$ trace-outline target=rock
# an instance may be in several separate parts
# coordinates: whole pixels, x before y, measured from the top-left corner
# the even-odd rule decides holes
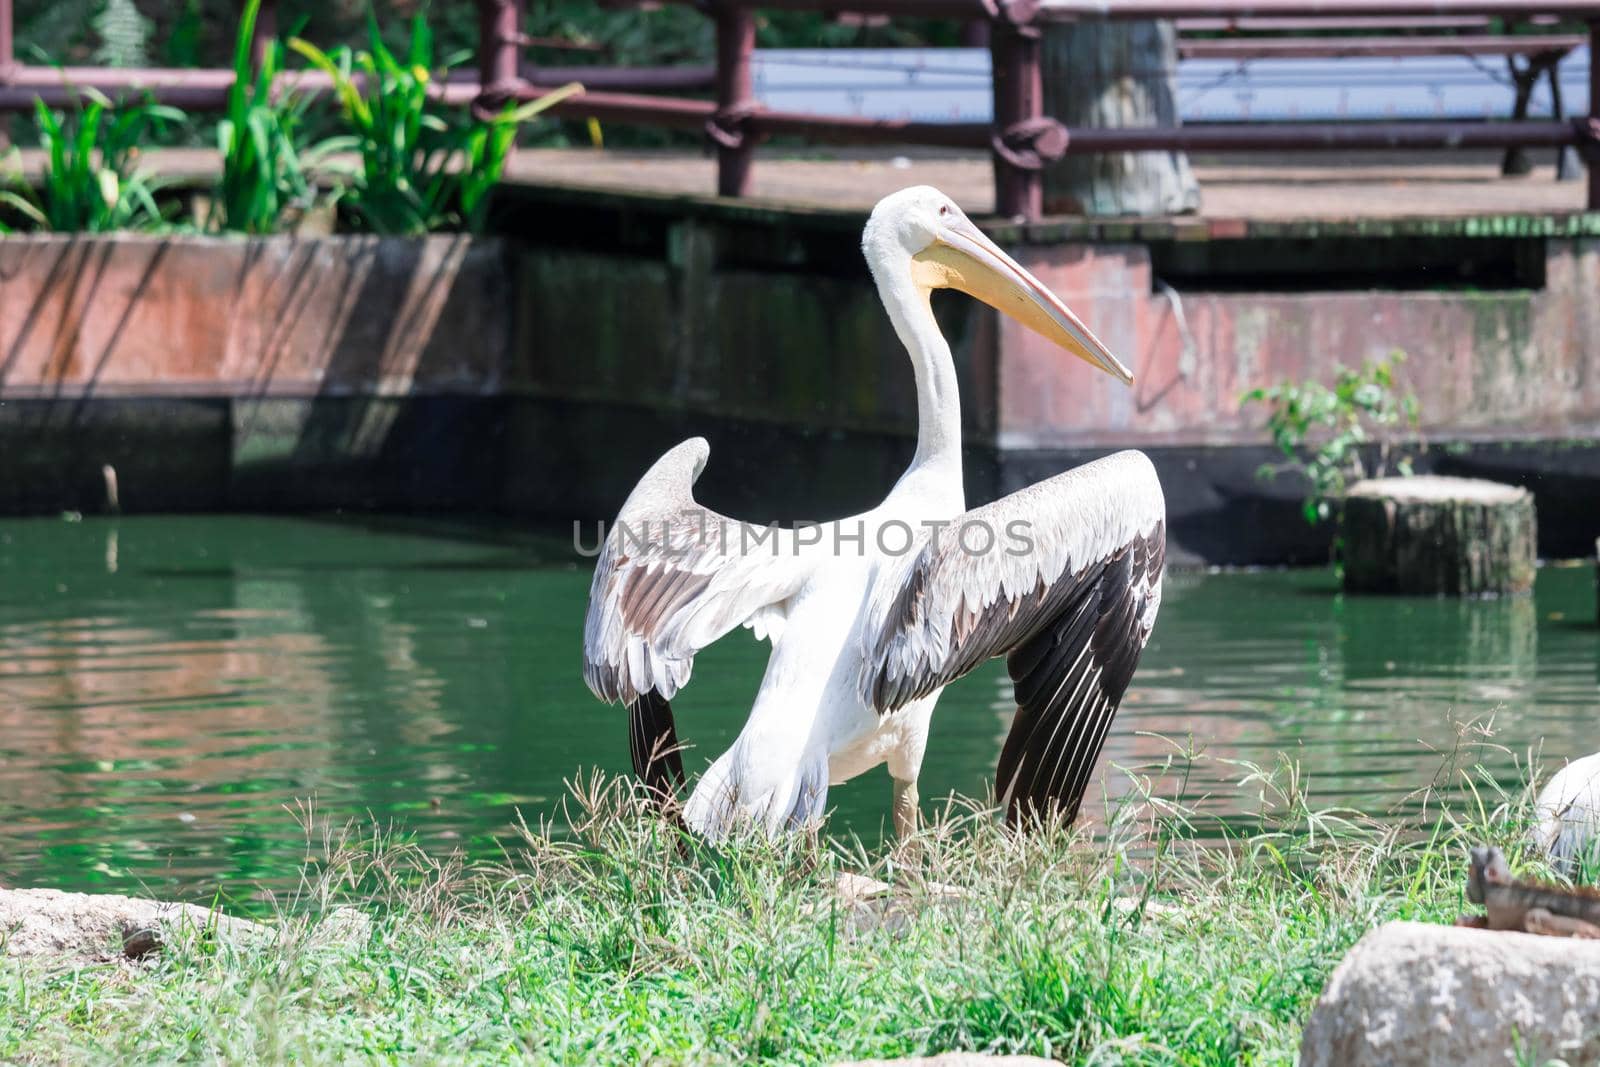
[[[7,956],[75,956],[95,959],[140,958],[154,952],[186,931],[211,931],[216,936],[239,944],[263,943],[273,936],[272,928],[193,905],[160,902],[109,894],[80,894],[48,889],[18,890],[0,889],[0,947]]]
[[[1600,942],[1395,921],[1368,934],[1350,952],[1331,976],[1305,1028],[1299,1058],[1300,1067],[1422,1067],[1464,1067],[1542,1063],[1555,1057],[1570,1063],[1590,1063],[1600,1056]]]
[[[164,945],[163,931],[157,927],[147,927],[129,928],[125,927],[123,934],[123,954],[130,959],[140,959],[158,952]]]
[[[1429,476],[1364,480],[1350,487],[1345,496],[1341,525],[1344,562],[1344,584],[1346,591],[1427,595],[1476,596],[1524,593],[1532,589],[1536,563],[1536,520],[1532,495],[1526,489],[1483,480]]]
[[[872,877],[844,871],[835,879],[835,900],[810,903],[804,910],[804,914],[826,914],[829,907],[837,907],[844,931],[851,936],[881,929],[897,934],[908,926],[912,915],[929,908],[951,908],[969,899],[967,892],[958,887],[931,881],[922,882],[917,887],[895,886]],[[1141,902],[1137,897],[1117,896],[1112,901],[1113,906],[1123,917],[1141,909],[1145,920],[1176,920],[1186,917],[1185,908],[1154,899]],[[1085,902],[1085,906],[1101,907],[1099,899]]]
[[[937,883],[925,883],[917,893],[864,875],[845,872],[839,875],[835,884],[839,914],[843,917],[846,933],[857,934],[880,928],[898,932],[906,927],[913,910],[933,905],[952,903],[963,898],[963,892],[957,888]],[[811,907],[812,912],[824,912],[828,904],[818,904]]]
[[[927,1057],[912,1057],[890,1060],[865,1060],[838,1064],[834,1067],[1060,1067],[1057,1061],[1032,1056],[1016,1055],[994,1055],[972,1052],[949,1052]]]
[[[347,906],[340,906],[329,912],[318,927],[321,937],[327,942],[353,945],[366,941],[371,937],[373,922],[371,916],[355,907]]]

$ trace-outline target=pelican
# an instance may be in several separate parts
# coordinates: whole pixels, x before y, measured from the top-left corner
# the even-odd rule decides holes
[[[1600,842],[1600,752],[1567,763],[1542,789],[1536,800],[1535,844],[1544,852],[1553,867],[1569,877],[1578,876],[1586,859],[1592,862],[1597,858],[1596,847]]]
[[[705,771],[681,812],[690,829],[713,841],[750,826],[770,836],[820,823],[829,788],[884,763],[893,782],[892,827],[902,837],[918,826],[917,784],[933,709],[944,686],[1002,654],[1015,688],[1016,713],[999,757],[995,790],[1010,820],[1075,816],[1111,723],[1153,627],[1160,601],[1165,511],[1161,486],[1146,455],[1124,450],[969,511],[964,500],[958,387],[952,355],[930,308],[931,291],[954,287],[1005,313],[1095,368],[1131,385],[1134,376],[1058,297],[990,240],[944,194],[923,185],[892,194],[876,204],[864,228],[862,250],[894,329],[911,358],[918,399],[918,441],[910,466],[877,508],[816,527],[761,527],[722,516],[697,503],[691,490],[709,457],[707,441],[693,437],[665,453],[637,483],[602,545],[593,579],[584,635],[584,679],[599,699],[627,706],[632,767],[654,796],[669,804],[684,782],[671,700],[689,680],[695,653],[740,625],[772,644],[764,678],[738,739]]]

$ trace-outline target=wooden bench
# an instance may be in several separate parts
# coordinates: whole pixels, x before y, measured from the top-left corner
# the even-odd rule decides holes
[[[1494,24],[1489,16],[1333,16],[1298,18],[1242,16],[1232,17],[1184,18],[1175,21],[1180,35],[1197,33],[1266,33],[1287,32],[1301,34],[1312,32],[1348,32],[1381,31],[1399,33],[1489,31]]]
[[[1258,18],[1178,20],[1180,59],[1202,59],[1247,62],[1252,60],[1453,56],[1503,56],[1515,91],[1511,119],[1526,120],[1533,93],[1541,78],[1547,78],[1551,90],[1553,118],[1562,119],[1564,111],[1558,73],[1559,62],[1587,41],[1583,35],[1555,33],[1518,35],[1481,32],[1443,33],[1439,30],[1487,31],[1491,25],[1489,19],[1442,17],[1414,18],[1373,16],[1344,18],[1286,19]],[[1302,33],[1318,31],[1391,31],[1389,36],[1305,36],[1193,37],[1192,33],[1278,33],[1285,30]],[[1533,166],[1522,148],[1510,148],[1502,160],[1503,175],[1527,174]],[[1575,178],[1583,171],[1571,149],[1558,152],[1557,169],[1559,178]]]

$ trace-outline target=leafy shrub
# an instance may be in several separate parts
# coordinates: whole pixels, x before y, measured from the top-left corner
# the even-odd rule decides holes
[[[136,165],[140,147],[170,124],[184,121],[182,111],[152,103],[115,108],[103,94],[86,90],[86,102],[60,115],[36,99],[35,122],[47,162],[37,189],[24,182],[17,167],[7,179],[8,188],[0,192],[0,201],[40,226],[53,231],[99,232],[153,228],[164,221],[154,196],[159,183]]]
[[[319,193],[315,178],[339,175],[333,156],[347,150],[359,158],[348,188],[333,191],[334,199],[345,195],[358,226],[379,234],[418,235],[444,228],[483,229],[490,192],[500,179],[519,125],[582,87],[574,83],[481,121],[438,98],[433,70],[445,70],[470,54],[464,50],[436,64],[432,34],[422,16],[413,19],[404,61],[385,45],[369,13],[369,50],[322,49],[296,38],[289,45],[331,78],[342,117],[351,132],[308,144],[305,131],[312,98],[284,85],[284,48],[273,39],[254,63],[251,45],[261,0],[247,0],[232,44],[234,80],[216,133],[223,164],[202,224],[206,230],[257,234],[277,232],[315,205]],[[162,221],[152,178],[132,167],[140,146],[166,123],[185,121],[181,111],[153,104],[114,109],[104,96],[87,92],[84,106],[63,117],[40,105],[37,112],[38,137],[49,158],[42,188],[35,190],[24,183],[18,166],[4,180],[0,204],[44,228],[90,232],[155,226]]]
[[[1396,451],[1398,429],[1415,430],[1420,420],[1416,395],[1399,387],[1398,371],[1406,356],[1398,349],[1381,360],[1371,360],[1354,369],[1338,365],[1332,388],[1313,380],[1250,390],[1241,397],[1242,406],[1263,402],[1268,408],[1266,427],[1287,462],[1262,466],[1257,475],[1268,479],[1285,470],[1299,471],[1310,485],[1302,508],[1307,522],[1314,524],[1331,516],[1349,484],[1369,476],[1382,477],[1392,470],[1402,475],[1412,474],[1411,457]],[[1374,441],[1378,446],[1377,461],[1369,472],[1361,449]]]
[[[345,201],[364,227],[380,234],[413,235],[459,226],[473,232],[481,230],[486,215],[487,194],[500,177],[519,124],[579,89],[574,83],[518,107],[508,107],[490,121],[475,120],[459,107],[448,106],[432,97],[433,70],[444,70],[465,58],[466,52],[453,55],[436,65],[432,33],[421,15],[413,19],[409,47],[403,61],[384,44],[375,21],[369,19],[369,48],[358,52],[343,47],[326,52],[302,39],[291,39],[290,46],[333,80],[344,119],[351,126],[362,167]]]

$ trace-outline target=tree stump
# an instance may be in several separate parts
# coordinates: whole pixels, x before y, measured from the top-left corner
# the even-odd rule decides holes
[[[1536,558],[1536,523],[1532,495],[1522,488],[1482,480],[1429,476],[1365,480],[1346,491],[1342,525],[1345,591],[1471,597],[1524,593],[1532,589]]]
[[[1045,23],[1041,48],[1044,113],[1071,127],[1123,128],[1179,125],[1176,98],[1177,47],[1173,22],[1084,20]],[[1098,216],[1179,214],[1198,210],[1201,190],[1183,152],[1146,152],[1091,155],[1074,152],[1069,143],[1065,158],[1047,167],[1044,179],[1044,207],[1047,212]]]

